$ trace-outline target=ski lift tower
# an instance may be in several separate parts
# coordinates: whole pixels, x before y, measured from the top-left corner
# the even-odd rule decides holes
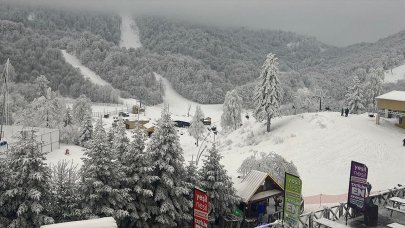
[[[8,114],[8,85],[7,87],[9,73],[9,69],[10,63],[8,58],[7,60],[3,70],[0,80],[0,84],[2,85],[0,97],[2,106],[1,105],[2,109],[0,110],[1,114],[0,121],[1,121],[0,134],[0,147],[5,146],[7,146],[7,141],[4,140],[3,124],[4,125],[8,125],[9,123]]]

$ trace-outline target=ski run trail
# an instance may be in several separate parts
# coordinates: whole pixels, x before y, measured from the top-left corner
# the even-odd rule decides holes
[[[121,16],[122,21],[121,26],[121,40],[119,45],[120,47],[131,48],[138,49],[136,48],[142,47],[142,45],[139,38],[139,30],[132,16],[129,14],[122,13]]]
[[[234,181],[239,181],[237,170],[245,158],[261,152],[274,152],[293,162],[297,166],[300,176],[303,181],[303,194],[308,206],[317,204],[321,201],[328,204],[346,201],[346,194],[348,190],[350,165],[352,160],[366,164],[369,168],[368,181],[373,185],[373,192],[395,187],[398,184],[405,184],[405,147],[401,146],[405,130],[395,127],[396,119],[381,119],[380,125],[375,125],[375,118],[370,118],[367,114],[342,117],[339,112],[330,112],[308,113],[279,117],[272,120],[271,132],[267,134],[265,123],[258,123],[252,118],[243,120],[243,125],[238,130],[226,134],[222,132],[219,123],[222,112],[222,105],[200,105],[206,117],[211,117],[213,123],[220,131],[215,140],[219,145],[219,149],[223,157],[221,161]],[[172,120],[186,120],[190,121],[198,104],[183,97],[176,92],[165,78],[155,73],[156,79],[161,79],[165,89],[164,103],[172,114]],[[206,139],[197,147],[194,140],[188,133],[186,129],[177,129],[186,162],[196,158],[198,151],[204,151],[199,167],[208,148],[214,142],[214,135],[206,131]],[[53,163],[63,159],[69,159],[80,166],[84,148],[72,145],[61,145],[61,149],[51,152],[48,156],[49,162]],[[65,60],[74,67],[79,68],[84,77],[99,85],[110,85],[91,70],[81,64],[77,58],[62,50]],[[140,47],[139,39],[127,38],[133,35],[137,37],[136,29],[132,35],[126,34],[134,21],[129,16],[123,16],[123,33],[121,45],[127,47]],[[159,119],[164,104],[154,106],[146,107],[146,112],[140,116],[154,123]],[[394,69],[394,74],[399,75],[405,73],[405,65]],[[112,118],[102,120],[107,129],[111,126]],[[130,104],[136,104],[136,99],[122,100]],[[70,155],[63,155],[66,148],[70,150]],[[111,109],[111,105],[99,108]],[[394,77],[386,77],[386,82]],[[133,114],[130,118],[138,118]]]

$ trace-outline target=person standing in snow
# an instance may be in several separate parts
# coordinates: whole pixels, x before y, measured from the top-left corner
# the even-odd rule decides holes
[[[403,146],[405,146],[405,139],[403,139]]]
[[[342,107],[341,111],[341,115],[342,117],[344,113],[344,109]]]
[[[345,111],[345,117],[347,117],[349,113],[349,108],[346,108]]]

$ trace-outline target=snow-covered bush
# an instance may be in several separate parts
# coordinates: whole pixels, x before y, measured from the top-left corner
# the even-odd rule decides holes
[[[261,153],[259,158],[256,154],[245,159],[242,163],[237,172],[243,176],[247,175],[251,170],[256,170],[269,173],[281,186],[284,186],[284,182],[285,172],[287,172],[299,176],[298,171],[295,165],[291,162],[287,162],[282,156],[272,152],[268,153]]]
[[[80,141],[80,136],[79,127],[75,125],[68,125],[64,127],[61,127],[59,132],[60,136],[60,142],[66,144],[70,144],[79,145]]]

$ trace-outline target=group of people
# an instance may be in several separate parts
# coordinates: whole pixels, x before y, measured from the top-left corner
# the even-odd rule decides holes
[[[347,108],[342,108],[341,111],[341,116],[345,115],[345,117],[347,117],[349,113],[349,108],[345,107]]]

